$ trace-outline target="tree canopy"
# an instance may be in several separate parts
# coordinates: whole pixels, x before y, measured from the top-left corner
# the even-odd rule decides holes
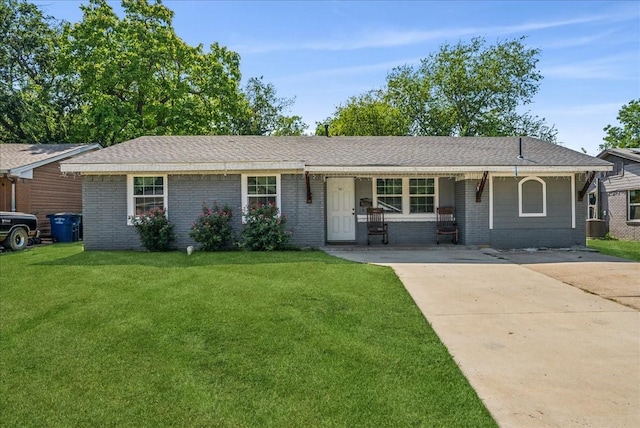
[[[307,126],[302,120],[301,116],[286,116],[282,113],[289,109],[295,100],[276,96],[277,91],[273,84],[268,83],[264,83],[262,77],[258,78],[253,77],[248,80],[244,88],[243,92],[247,102],[245,114],[241,115],[237,118],[239,133],[249,135],[302,135]]]
[[[636,100],[631,100],[629,103],[622,106],[618,114],[617,119],[621,126],[617,126],[607,125],[604,129],[607,135],[603,138],[604,142],[600,146],[601,151],[610,148],[640,148],[640,99]]]
[[[299,116],[286,116],[282,113],[293,104],[293,99],[277,98],[274,86],[255,78],[249,80],[244,90],[241,86],[240,59],[238,54],[214,42],[206,50],[202,45],[191,46],[178,37],[172,25],[173,13],[158,0],[122,0],[123,15],[118,17],[106,0],[90,0],[81,7],[83,18],[79,23],[57,23],[53,18],[43,16],[38,7],[23,0],[0,0],[0,36],[4,37],[0,50],[0,141],[40,143],[95,142],[107,146],[143,135],[263,134],[286,135],[299,135],[306,127]]]
[[[325,123],[317,123],[316,135],[322,135],[326,132],[323,125],[330,124],[330,134],[350,136],[406,135],[408,126],[408,119],[399,108],[385,101],[379,91],[374,90],[358,96],[353,96],[343,105],[337,107],[333,118],[327,118]]]
[[[383,132],[387,135],[482,136],[528,135],[555,142],[557,132],[541,119],[526,112],[520,114],[519,109],[531,102],[538,89],[542,77],[536,68],[540,50],[525,47],[523,38],[501,42],[488,46],[483,38],[474,38],[469,43],[445,44],[435,53],[421,60],[421,64],[415,67],[407,65],[395,68],[387,77],[386,85],[383,89],[351,98],[343,105],[337,107],[333,117],[327,118],[333,133],[344,135],[366,135],[370,132]],[[381,120],[375,111],[385,111],[387,122],[383,124],[363,124],[362,120]]]
[[[1,0],[0,5],[0,92],[0,141],[8,141],[20,143],[68,140],[71,136],[66,117],[74,112],[77,106],[71,80],[57,72],[57,61],[61,48],[61,27],[50,17],[45,16],[35,5],[17,0]]]

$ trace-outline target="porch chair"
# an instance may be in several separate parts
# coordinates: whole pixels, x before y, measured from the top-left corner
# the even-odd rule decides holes
[[[383,244],[388,244],[388,226],[384,219],[384,209],[380,208],[373,208],[369,207],[371,208],[367,208],[367,245],[370,245],[370,241],[369,236],[374,235],[382,235],[383,239]]]
[[[439,246],[439,235],[453,235],[452,240],[453,244],[457,244],[458,240],[458,229],[455,217],[455,209],[452,207],[438,207],[437,210],[436,239],[436,242]]]

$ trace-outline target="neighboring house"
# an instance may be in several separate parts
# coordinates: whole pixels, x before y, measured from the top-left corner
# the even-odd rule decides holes
[[[587,227],[590,236],[599,237],[604,236],[607,232],[613,237],[626,240],[640,240],[640,149],[608,149],[600,153],[597,157],[615,164],[612,171],[599,174],[590,189],[589,198]]]
[[[242,208],[254,202],[274,202],[286,216],[294,245],[317,247],[335,243],[366,243],[366,207],[385,207],[391,244],[430,245],[436,242],[436,209],[440,206],[455,206],[460,244],[491,246],[499,248],[534,247],[564,247],[585,244],[586,181],[590,171],[611,171],[611,163],[563,147],[532,138],[426,137],[280,137],[258,136],[150,136],[139,138],[62,162],[62,171],[83,175],[83,198],[84,244],[86,249],[139,249],[141,244],[128,218],[152,207],[165,207],[178,235],[177,247],[183,248],[194,243],[189,236],[190,226],[201,211],[202,203],[228,204],[233,208],[236,230],[241,230]]]
[[[60,161],[100,148],[99,144],[0,144],[0,211],[16,211],[34,214],[38,217],[41,236],[50,236],[50,222],[45,215],[60,212],[80,212],[82,208],[82,182],[72,174],[63,174],[60,170]]]

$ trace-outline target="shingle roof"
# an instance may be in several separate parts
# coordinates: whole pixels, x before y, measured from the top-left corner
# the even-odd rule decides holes
[[[565,147],[529,137],[522,137],[522,159],[519,159],[519,137],[328,137],[319,136],[287,137],[255,136],[145,136],[64,161],[63,171],[77,171],[80,164],[87,168],[109,164],[113,171],[119,165],[205,164],[231,162],[297,162],[307,167],[435,167],[542,166],[607,168],[610,163],[572,150]]]
[[[5,173],[12,169],[31,165],[55,159],[64,158],[65,155],[72,156],[76,153],[82,152],[86,148],[97,148],[97,145],[89,146],[85,144],[0,144],[0,172]]]
[[[608,149],[602,152],[598,155],[598,159],[599,158],[605,159],[607,156],[612,155],[628,159],[633,161],[640,162],[640,148],[614,148]]]

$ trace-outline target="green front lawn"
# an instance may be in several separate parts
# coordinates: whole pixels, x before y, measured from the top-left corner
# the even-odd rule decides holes
[[[183,253],[83,252],[80,244],[58,244],[0,255],[0,426],[130,426],[134,427],[193,426],[495,426],[495,423],[390,268],[346,262],[319,252],[245,253],[196,253],[190,257]]]
[[[611,239],[587,239],[587,246],[597,250],[603,254],[640,261],[640,241],[626,241]]]

